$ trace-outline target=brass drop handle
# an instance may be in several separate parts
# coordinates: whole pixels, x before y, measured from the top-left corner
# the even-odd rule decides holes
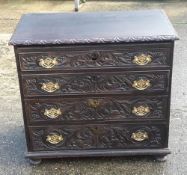
[[[146,131],[135,131],[137,132],[133,132],[131,136],[132,139],[136,141],[141,142],[145,140],[149,139],[148,134]]]
[[[143,117],[149,113],[150,112],[150,108],[147,106],[146,106],[141,105],[137,107],[133,107],[132,113],[136,115],[136,116]]]
[[[62,112],[60,108],[56,109],[57,108],[52,108],[50,109],[45,109],[44,114],[46,116],[49,118],[53,119],[58,118],[61,114],[62,116]]]
[[[40,59],[39,61],[39,65],[44,68],[49,69],[53,68],[54,66],[58,65],[58,63],[57,58],[52,58],[48,57],[44,59]]]
[[[138,56],[134,56],[133,63],[139,65],[146,65],[152,61],[152,56],[150,55],[142,54]]]
[[[88,101],[88,105],[93,108],[97,108],[100,104],[99,100],[95,99],[89,99]]]
[[[46,83],[42,83],[41,89],[45,91],[50,93],[54,92],[59,89],[60,89],[60,87],[58,83],[48,82]]]
[[[138,80],[133,81],[132,87],[136,88],[138,90],[144,90],[150,87],[151,85],[150,80],[140,79]]]
[[[54,145],[59,143],[63,141],[64,139],[62,135],[54,133],[50,133],[52,134],[47,135],[46,141],[52,144],[54,144]]]

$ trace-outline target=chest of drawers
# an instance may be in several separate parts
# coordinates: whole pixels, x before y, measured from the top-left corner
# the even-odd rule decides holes
[[[28,14],[23,16],[17,28],[10,41],[10,44],[14,45],[20,86],[27,145],[27,151],[26,156],[38,163],[43,158],[50,158],[94,156],[107,156],[152,155],[160,157],[164,156],[170,153],[168,146],[171,81],[174,40],[178,39],[172,26],[163,11],[158,10],[144,11],[125,12],[52,14]]]

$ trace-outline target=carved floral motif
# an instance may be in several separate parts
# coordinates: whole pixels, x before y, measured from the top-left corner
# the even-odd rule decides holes
[[[66,44],[84,44],[93,43],[91,44],[98,43],[119,43],[124,42],[128,43],[133,42],[137,42],[160,41],[167,41],[171,40],[173,41],[178,39],[178,36],[170,35],[158,35],[154,36],[144,36],[120,37],[117,36],[112,38],[94,38],[78,39],[74,39],[62,40],[56,39],[52,41],[50,40],[16,40],[11,39],[9,43],[9,44],[14,45],[28,45],[26,46],[33,45],[49,45]]]
[[[141,126],[111,125],[87,125],[83,126],[78,125],[74,126],[68,126],[49,128],[39,128],[35,127],[30,129],[31,134],[31,138],[33,149],[38,151],[51,150],[75,149],[97,149],[108,148],[112,149],[135,148],[148,148],[146,147],[154,148],[158,148],[162,146],[163,140],[162,129],[156,126]],[[51,133],[56,133],[56,135],[62,135],[63,140],[57,144],[51,144],[45,140]],[[144,141],[139,142],[131,138],[133,132],[137,132],[141,132],[139,131],[148,133],[148,139],[142,140]]]
[[[168,90],[168,76],[169,72],[165,72],[153,73],[152,72],[146,73],[140,72],[142,73],[135,72],[130,73],[100,74],[93,73],[68,75],[64,74],[50,75],[45,75],[25,76],[23,77],[24,93],[26,96],[35,95],[54,95],[73,94],[102,93],[106,94],[111,93],[122,93],[126,94],[134,92],[140,92],[132,86],[134,81],[141,79],[149,80],[151,84],[149,88],[143,91],[149,92],[158,91],[163,91]],[[43,84],[46,84],[50,82],[57,83],[60,88],[53,93],[49,93],[45,91],[41,88]]]
[[[145,98],[141,97],[129,99],[128,98],[120,97],[116,98],[112,97],[105,97],[93,98],[64,98],[60,100],[27,100],[26,105],[29,117],[31,122],[44,121],[81,121],[86,120],[84,121],[97,120],[114,120],[139,119],[143,120],[148,118],[157,119],[164,119],[166,114],[165,115],[165,110],[167,107],[167,98],[161,97],[149,97]],[[144,117],[139,117],[133,113],[134,108],[138,108],[142,106],[147,106],[149,109],[149,113],[145,113]],[[57,109],[62,112],[57,116],[59,117],[51,118],[45,115],[46,111],[50,111],[52,109]],[[98,101],[97,105],[90,105],[90,101]]]
[[[154,51],[150,50],[151,51],[143,51],[145,50],[139,51],[117,50],[103,50],[84,52],[84,51],[64,53],[41,53],[26,55],[21,54],[19,57],[21,65],[22,70],[40,70],[45,69],[44,67],[40,66],[40,59],[44,60],[49,58],[51,59],[55,59],[59,63],[52,67],[50,68],[53,69],[62,69],[60,70],[69,69],[89,68],[106,67],[119,67],[131,65],[135,65],[137,64],[133,63],[134,57],[138,56],[143,54],[151,56],[152,60],[148,65],[166,65],[168,64],[167,59],[169,51],[166,49],[154,49]]]

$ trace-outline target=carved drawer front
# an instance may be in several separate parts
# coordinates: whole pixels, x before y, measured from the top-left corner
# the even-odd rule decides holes
[[[45,51],[48,49],[43,48],[26,50],[24,53],[19,53],[19,57],[20,65],[22,71],[30,71],[53,70],[62,70],[60,71],[71,69],[69,70],[75,69],[75,70],[79,69],[90,68],[98,68],[123,67],[127,67],[131,66],[135,67],[154,66],[152,67],[159,66],[170,66],[169,60],[171,56],[171,45],[167,43],[163,44],[163,43],[159,45],[153,44],[146,45],[148,44],[134,44],[107,46],[104,45],[99,47],[95,46],[89,47],[86,46],[82,47],[80,46],[72,48],[70,47],[49,49],[49,51]]]
[[[31,150],[38,151],[45,151],[52,150],[50,151],[60,150],[77,149],[75,150],[81,149],[79,150],[86,149],[115,149],[138,148],[159,148],[167,146],[166,131],[166,127],[161,125],[129,125],[118,124],[114,125],[74,125],[56,126],[42,127],[44,126],[38,127],[30,127],[29,129],[31,144]]]
[[[124,120],[147,120],[153,119],[157,120],[162,119],[166,119],[168,103],[167,102],[167,97],[133,97],[129,98],[125,97],[87,97],[83,98],[72,98],[50,99],[35,99],[25,100],[25,105],[28,118],[30,123],[43,122],[57,122],[61,121],[64,123],[69,121],[73,122],[74,121],[100,121],[107,120],[105,121]]]
[[[76,74],[60,74],[26,75],[22,76],[23,86],[23,91],[25,96],[52,96],[59,95],[94,94],[129,94],[133,93],[140,94],[146,94],[156,92],[154,93],[168,92],[169,75],[169,71],[161,71],[157,72],[132,72],[104,73],[102,74],[98,73]]]

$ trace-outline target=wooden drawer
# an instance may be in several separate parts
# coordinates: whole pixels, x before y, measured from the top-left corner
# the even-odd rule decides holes
[[[167,67],[171,65],[172,43],[163,43],[157,44],[152,43],[148,44],[140,44],[112,45],[92,46],[62,47],[35,47],[19,49],[18,51],[18,55],[21,71],[36,71],[59,70],[61,71],[66,70],[78,70],[82,69],[114,68],[118,68],[122,67],[131,68],[135,67],[139,68],[144,67]]]
[[[30,145],[30,149],[34,151],[52,151],[74,149],[78,150],[87,149],[115,149],[138,148],[162,148],[167,146],[167,132],[167,128],[163,125],[144,125],[130,124],[126,125],[124,124],[108,125],[67,125],[63,126],[55,125],[46,127],[42,126],[30,127],[29,130],[31,144]]]
[[[141,94],[160,93],[164,93],[168,92],[169,86],[168,88],[169,82],[169,71],[163,71],[151,72],[153,71],[145,72],[141,72],[136,71],[132,72],[110,72],[101,74],[97,73],[62,74],[56,74],[24,75],[22,76],[23,88],[23,92],[25,97],[34,96],[45,96],[74,95],[83,94],[81,95],[94,94]]]
[[[166,120],[167,115],[168,103],[167,96],[138,97],[128,97],[124,96],[120,97],[111,96],[109,97],[85,97],[75,98],[62,98],[58,99],[54,98],[40,99],[29,99],[25,100],[26,115],[28,120],[30,124],[38,123],[41,122],[46,124],[57,123],[62,122],[63,123],[99,121],[133,121],[138,120],[142,121],[151,120]]]

